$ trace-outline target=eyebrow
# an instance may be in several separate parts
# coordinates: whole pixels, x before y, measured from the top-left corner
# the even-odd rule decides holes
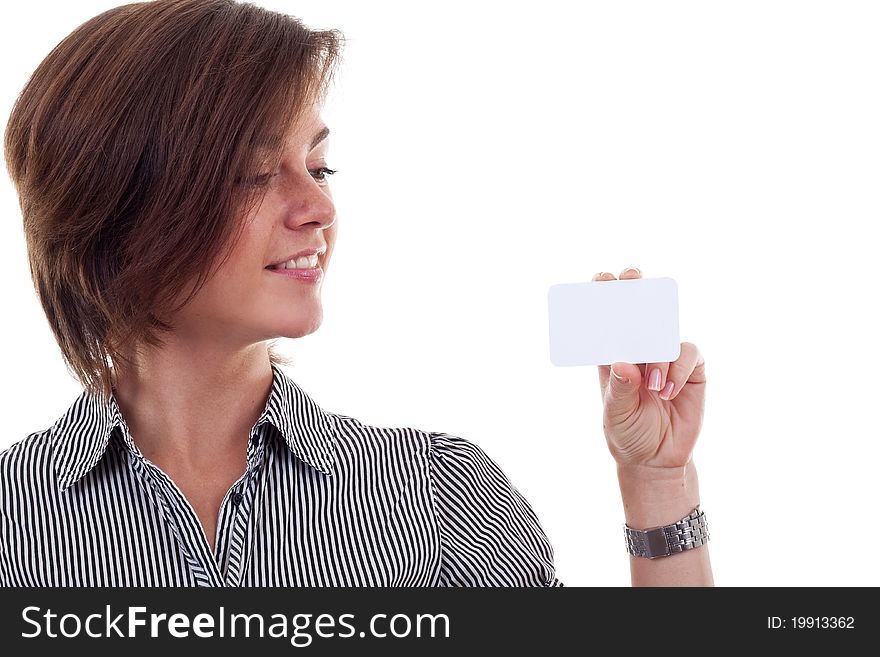
[[[310,149],[314,149],[319,143],[329,136],[330,130],[328,126],[324,126],[319,132],[315,134],[312,140],[310,145]]]
[[[314,149],[317,145],[329,136],[330,130],[328,126],[325,126],[313,136],[310,145],[310,150]],[[263,148],[268,148],[275,147],[282,141],[278,136],[273,135],[268,137],[259,139],[257,142],[257,146]]]

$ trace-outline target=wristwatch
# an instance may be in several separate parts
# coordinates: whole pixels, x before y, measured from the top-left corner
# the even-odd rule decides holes
[[[704,512],[697,506],[689,515],[675,523],[643,530],[632,529],[628,525],[624,525],[627,549],[629,553],[635,556],[651,559],[667,556],[701,546],[707,543],[709,539],[708,528]]]

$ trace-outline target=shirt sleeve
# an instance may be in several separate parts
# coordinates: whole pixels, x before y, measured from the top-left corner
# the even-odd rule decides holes
[[[3,543],[5,540],[5,536],[0,535],[0,588],[11,587],[11,580]]]
[[[6,514],[2,506],[3,500],[0,498],[0,588],[12,587],[8,555],[7,540]],[[2,480],[3,474],[0,472],[0,487],[6,483]],[[0,462],[0,466],[3,466],[2,462]]]
[[[564,585],[556,576],[553,560],[553,549],[534,511],[496,463],[477,445],[461,437],[439,432],[430,432],[429,459],[433,500],[441,537],[442,560],[439,586],[523,586],[556,587]]]

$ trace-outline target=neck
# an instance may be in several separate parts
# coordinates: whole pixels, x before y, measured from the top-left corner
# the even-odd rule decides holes
[[[263,410],[271,390],[272,374],[266,342],[262,342],[234,352],[169,340],[161,349],[150,349],[139,352],[134,368],[118,372],[114,394],[134,441],[145,457],[156,463],[174,462],[183,467],[199,468],[228,458],[232,451],[240,452],[243,459],[250,430]]]

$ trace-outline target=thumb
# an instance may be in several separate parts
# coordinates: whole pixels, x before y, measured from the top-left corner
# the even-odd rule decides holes
[[[616,362],[611,365],[609,381],[609,403],[614,404],[620,403],[629,404],[634,397],[638,397],[641,380],[641,373],[638,367],[632,364],[620,362]]]

